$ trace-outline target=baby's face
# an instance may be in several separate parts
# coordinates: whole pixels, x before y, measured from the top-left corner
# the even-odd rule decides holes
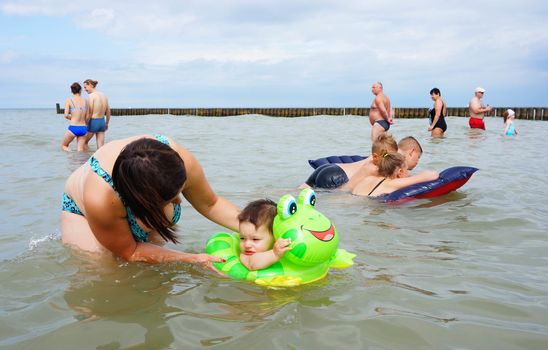
[[[239,224],[240,236],[240,253],[247,255],[252,255],[259,252],[263,252],[271,249],[273,241],[273,236],[270,232],[266,225],[262,225],[257,228],[256,229],[255,225],[249,222],[242,222]]]

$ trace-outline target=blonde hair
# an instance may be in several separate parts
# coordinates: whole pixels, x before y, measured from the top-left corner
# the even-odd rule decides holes
[[[387,133],[383,133],[379,135],[373,143],[371,153],[380,157],[384,157],[386,154],[396,152],[398,151],[398,146],[395,140],[391,134]],[[377,165],[379,164],[374,164]]]
[[[378,167],[378,171],[380,176],[387,177],[392,177],[397,169],[401,168],[406,165],[405,157],[399,153],[395,152],[391,152],[393,153],[388,153],[381,157]]]

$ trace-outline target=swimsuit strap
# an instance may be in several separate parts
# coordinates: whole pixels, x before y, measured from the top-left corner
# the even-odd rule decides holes
[[[136,218],[129,207],[125,206],[127,214],[127,218],[130,228],[132,234],[136,241],[141,242],[146,242],[149,240],[148,237],[148,233],[143,230],[139,225],[136,220]]]
[[[376,186],[369,192],[368,196],[376,190],[387,178],[386,177],[384,178],[378,182]]]
[[[440,114],[440,117],[444,117],[444,113],[443,113],[445,106],[445,104],[442,100],[442,106]]]
[[[159,134],[154,134],[154,137],[159,141],[166,145],[169,145],[169,142],[166,136]]]
[[[76,106],[72,98],[70,98],[70,101],[72,105],[73,106],[69,106],[69,112],[73,112],[71,111],[76,109]]]
[[[177,204],[174,204],[174,210],[172,219],[172,223],[175,224],[180,220],[181,214],[181,206],[178,202]]]
[[[113,181],[111,177],[105,170],[101,168],[99,163],[95,156],[91,156],[88,161],[90,165],[92,170],[106,182],[107,182],[118,195],[121,198],[114,186],[114,185]]]

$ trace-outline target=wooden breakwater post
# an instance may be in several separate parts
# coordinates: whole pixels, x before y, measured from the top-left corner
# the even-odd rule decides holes
[[[245,115],[262,115],[276,117],[284,117],[288,118],[297,117],[304,117],[325,115],[330,116],[368,116],[370,112],[370,108],[362,107],[304,107],[282,108],[278,107],[274,108],[253,108],[250,107],[246,108],[111,108],[111,116],[129,116],[160,115],[183,116],[183,115],[209,117],[221,117]],[[548,108],[546,107],[493,107],[492,112],[485,114],[489,116],[501,117],[503,112],[509,108],[515,111],[517,119],[540,120],[548,120]],[[395,112],[395,118],[427,118],[429,108],[416,108],[396,107]],[[467,107],[447,107],[447,116],[466,117],[470,115]],[[56,103],[56,114],[64,114],[64,110],[59,103]]]

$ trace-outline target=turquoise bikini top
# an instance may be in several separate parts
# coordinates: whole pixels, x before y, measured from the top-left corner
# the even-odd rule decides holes
[[[92,170],[99,176],[108,183],[120,199],[126,210],[128,223],[130,227],[132,234],[136,241],[141,242],[146,242],[149,240],[148,233],[143,230],[139,225],[136,220],[135,216],[132,212],[129,206],[126,205],[125,202],[121,196],[116,190],[112,179],[110,175],[103,169],[101,167],[97,159],[93,156],[88,160]],[[181,208],[180,204],[174,204],[174,209],[172,221],[173,225],[179,221],[181,214]],[[155,134],[154,137],[159,141],[167,145],[169,145],[168,139],[164,135]]]

